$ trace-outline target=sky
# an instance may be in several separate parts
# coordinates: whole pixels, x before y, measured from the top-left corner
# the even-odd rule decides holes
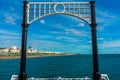
[[[56,14],[58,15],[53,15],[44,17],[37,20],[29,26],[28,32],[27,47],[31,46],[35,49],[45,51],[51,51],[60,52],[73,53],[92,54],[91,43],[91,30],[90,25],[78,18],[72,16],[61,14]],[[120,54],[120,28],[119,30],[120,24],[120,9],[119,11],[120,5],[119,6],[120,1],[118,0],[96,0],[96,9],[97,29],[97,35],[98,49],[98,53],[101,54]],[[0,0],[0,48],[8,48],[14,46],[18,46],[16,47],[21,48],[21,33],[22,29],[21,25],[23,16],[23,5],[22,0]],[[59,1],[63,2],[61,1],[67,2],[65,1],[80,2],[85,1],[89,2],[91,0],[28,0],[31,1],[40,1],[44,2],[51,1],[55,2]]]

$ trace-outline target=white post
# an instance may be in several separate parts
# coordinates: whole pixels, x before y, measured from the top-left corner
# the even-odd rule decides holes
[[[40,16],[41,13],[41,4],[39,4],[39,18],[41,15]]]
[[[34,20],[36,16],[36,4],[34,4]]]

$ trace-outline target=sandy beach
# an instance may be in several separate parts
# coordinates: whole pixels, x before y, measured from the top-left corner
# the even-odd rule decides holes
[[[30,56],[27,56],[27,58],[35,58],[40,57],[44,57],[57,56],[70,56],[68,55],[46,55],[42,56],[38,55],[34,55]],[[20,56],[0,56],[0,60],[13,59],[17,59],[18,58],[19,60]]]
[[[20,58],[20,56],[0,56],[0,60],[2,60],[11,59]],[[31,58],[38,57],[44,57],[42,56],[27,56],[27,58]]]

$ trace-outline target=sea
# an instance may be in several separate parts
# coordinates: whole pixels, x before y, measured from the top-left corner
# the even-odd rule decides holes
[[[71,56],[57,56],[43,57],[31,58],[27,58],[27,63],[26,72],[28,77],[43,78],[56,78],[60,77],[65,78],[73,78],[88,77],[92,77],[92,71],[93,73],[92,64],[92,55],[73,55]],[[120,80],[120,54],[103,54],[99,55],[99,70],[101,74],[108,74],[110,80]],[[10,80],[11,77],[14,73],[14,75],[18,75],[19,74],[20,64],[20,59],[8,59],[6,60],[0,60],[0,80]]]

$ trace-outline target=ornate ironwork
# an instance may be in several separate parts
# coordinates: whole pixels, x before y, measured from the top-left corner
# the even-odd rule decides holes
[[[58,14],[62,14],[74,16],[79,18],[85,21],[90,24],[91,24],[91,12],[90,3],[88,2],[28,2],[27,7],[27,23],[30,24],[34,22],[39,19],[49,15]],[[62,9],[60,10],[62,11],[58,11],[57,8],[58,7],[60,6],[64,8]]]

